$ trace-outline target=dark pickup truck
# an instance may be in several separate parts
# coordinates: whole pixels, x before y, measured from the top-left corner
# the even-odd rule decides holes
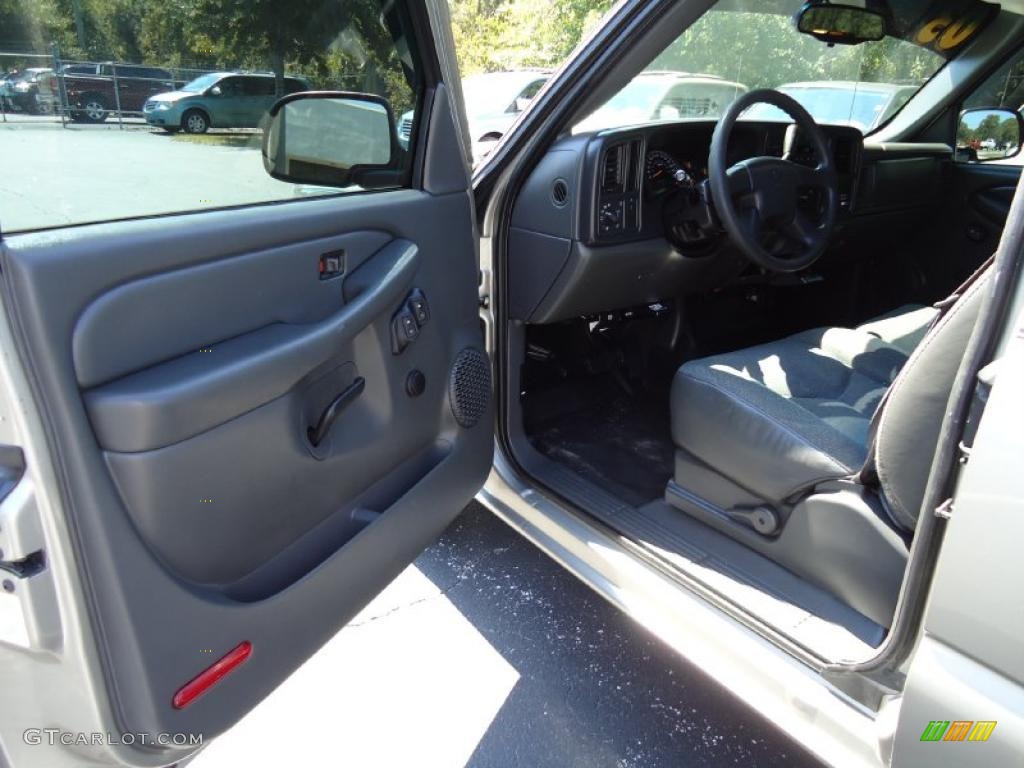
[[[61,75],[72,120],[97,123],[104,121],[108,115],[119,110],[123,113],[142,112],[143,104],[154,94],[177,89],[183,82],[175,79],[169,70],[157,67],[106,62],[95,64],[68,64],[61,68]]]

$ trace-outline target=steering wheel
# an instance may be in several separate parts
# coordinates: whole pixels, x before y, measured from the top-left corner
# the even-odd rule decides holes
[[[770,271],[793,272],[807,267],[820,257],[825,249],[834,226],[838,205],[837,178],[834,163],[823,132],[806,110],[790,96],[771,89],[749,91],[732,103],[715,127],[710,148],[708,172],[714,207],[728,234],[750,260]],[[767,156],[749,158],[728,167],[727,149],[733,129],[740,114],[755,103],[768,103],[780,109],[793,118],[804,139],[808,140],[816,156],[817,164],[811,168],[786,159]],[[817,212],[808,212],[798,204],[801,193],[813,192],[809,199],[818,201]]]

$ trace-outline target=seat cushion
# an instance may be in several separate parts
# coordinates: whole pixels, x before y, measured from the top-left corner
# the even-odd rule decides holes
[[[856,473],[865,462],[870,422],[879,402],[909,356],[898,347],[862,329],[825,328],[803,332],[778,341],[685,363],[674,378],[671,397],[672,431],[674,443],[744,488],[767,500],[781,501],[817,482]]]

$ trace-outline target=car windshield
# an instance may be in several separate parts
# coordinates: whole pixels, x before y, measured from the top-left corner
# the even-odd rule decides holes
[[[851,125],[866,133],[885,117],[893,113],[907,101],[914,91],[914,88],[896,89],[882,92],[868,89],[862,83],[851,83],[833,87],[780,86],[779,90],[791,96],[813,115],[816,121],[825,123]],[[769,104],[756,104],[744,114],[745,119],[770,120],[791,120],[784,112]]]
[[[505,112],[528,84],[539,78],[536,74],[524,77],[522,73],[513,73],[491,73],[469,76],[462,81],[462,90],[467,113],[471,115],[485,115]]]
[[[221,76],[217,74],[208,74],[199,77],[182,86],[181,90],[186,92],[197,93],[203,92],[221,79]]]
[[[883,124],[981,28],[980,22],[961,35],[950,38],[937,23],[946,14],[945,27],[951,25],[944,6],[953,4],[953,0],[937,3],[932,0],[893,0],[888,4],[891,14],[890,35],[881,40],[854,45],[828,45],[797,30],[794,20],[805,0],[721,0],[664,49],[646,70],[677,74],[682,97],[701,98],[708,87],[708,76],[714,76],[734,86],[727,98],[713,98],[713,108],[700,116],[719,117],[735,97],[749,89],[771,88],[789,92],[821,122],[853,125],[868,133]],[[616,127],[662,119],[677,119],[673,110],[660,109],[660,104],[649,105],[645,100],[658,97],[658,83],[643,83],[640,75],[591,115],[601,114],[600,126],[586,119],[577,124],[577,130]],[[760,112],[768,120],[779,112]]]

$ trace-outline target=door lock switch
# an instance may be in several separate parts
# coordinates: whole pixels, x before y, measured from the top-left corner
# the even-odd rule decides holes
[[[420,333],[420,328],[411,310],[407,307],[403,307],[395,316],[392,321],[392,353],[398,355],[417,339]]]

